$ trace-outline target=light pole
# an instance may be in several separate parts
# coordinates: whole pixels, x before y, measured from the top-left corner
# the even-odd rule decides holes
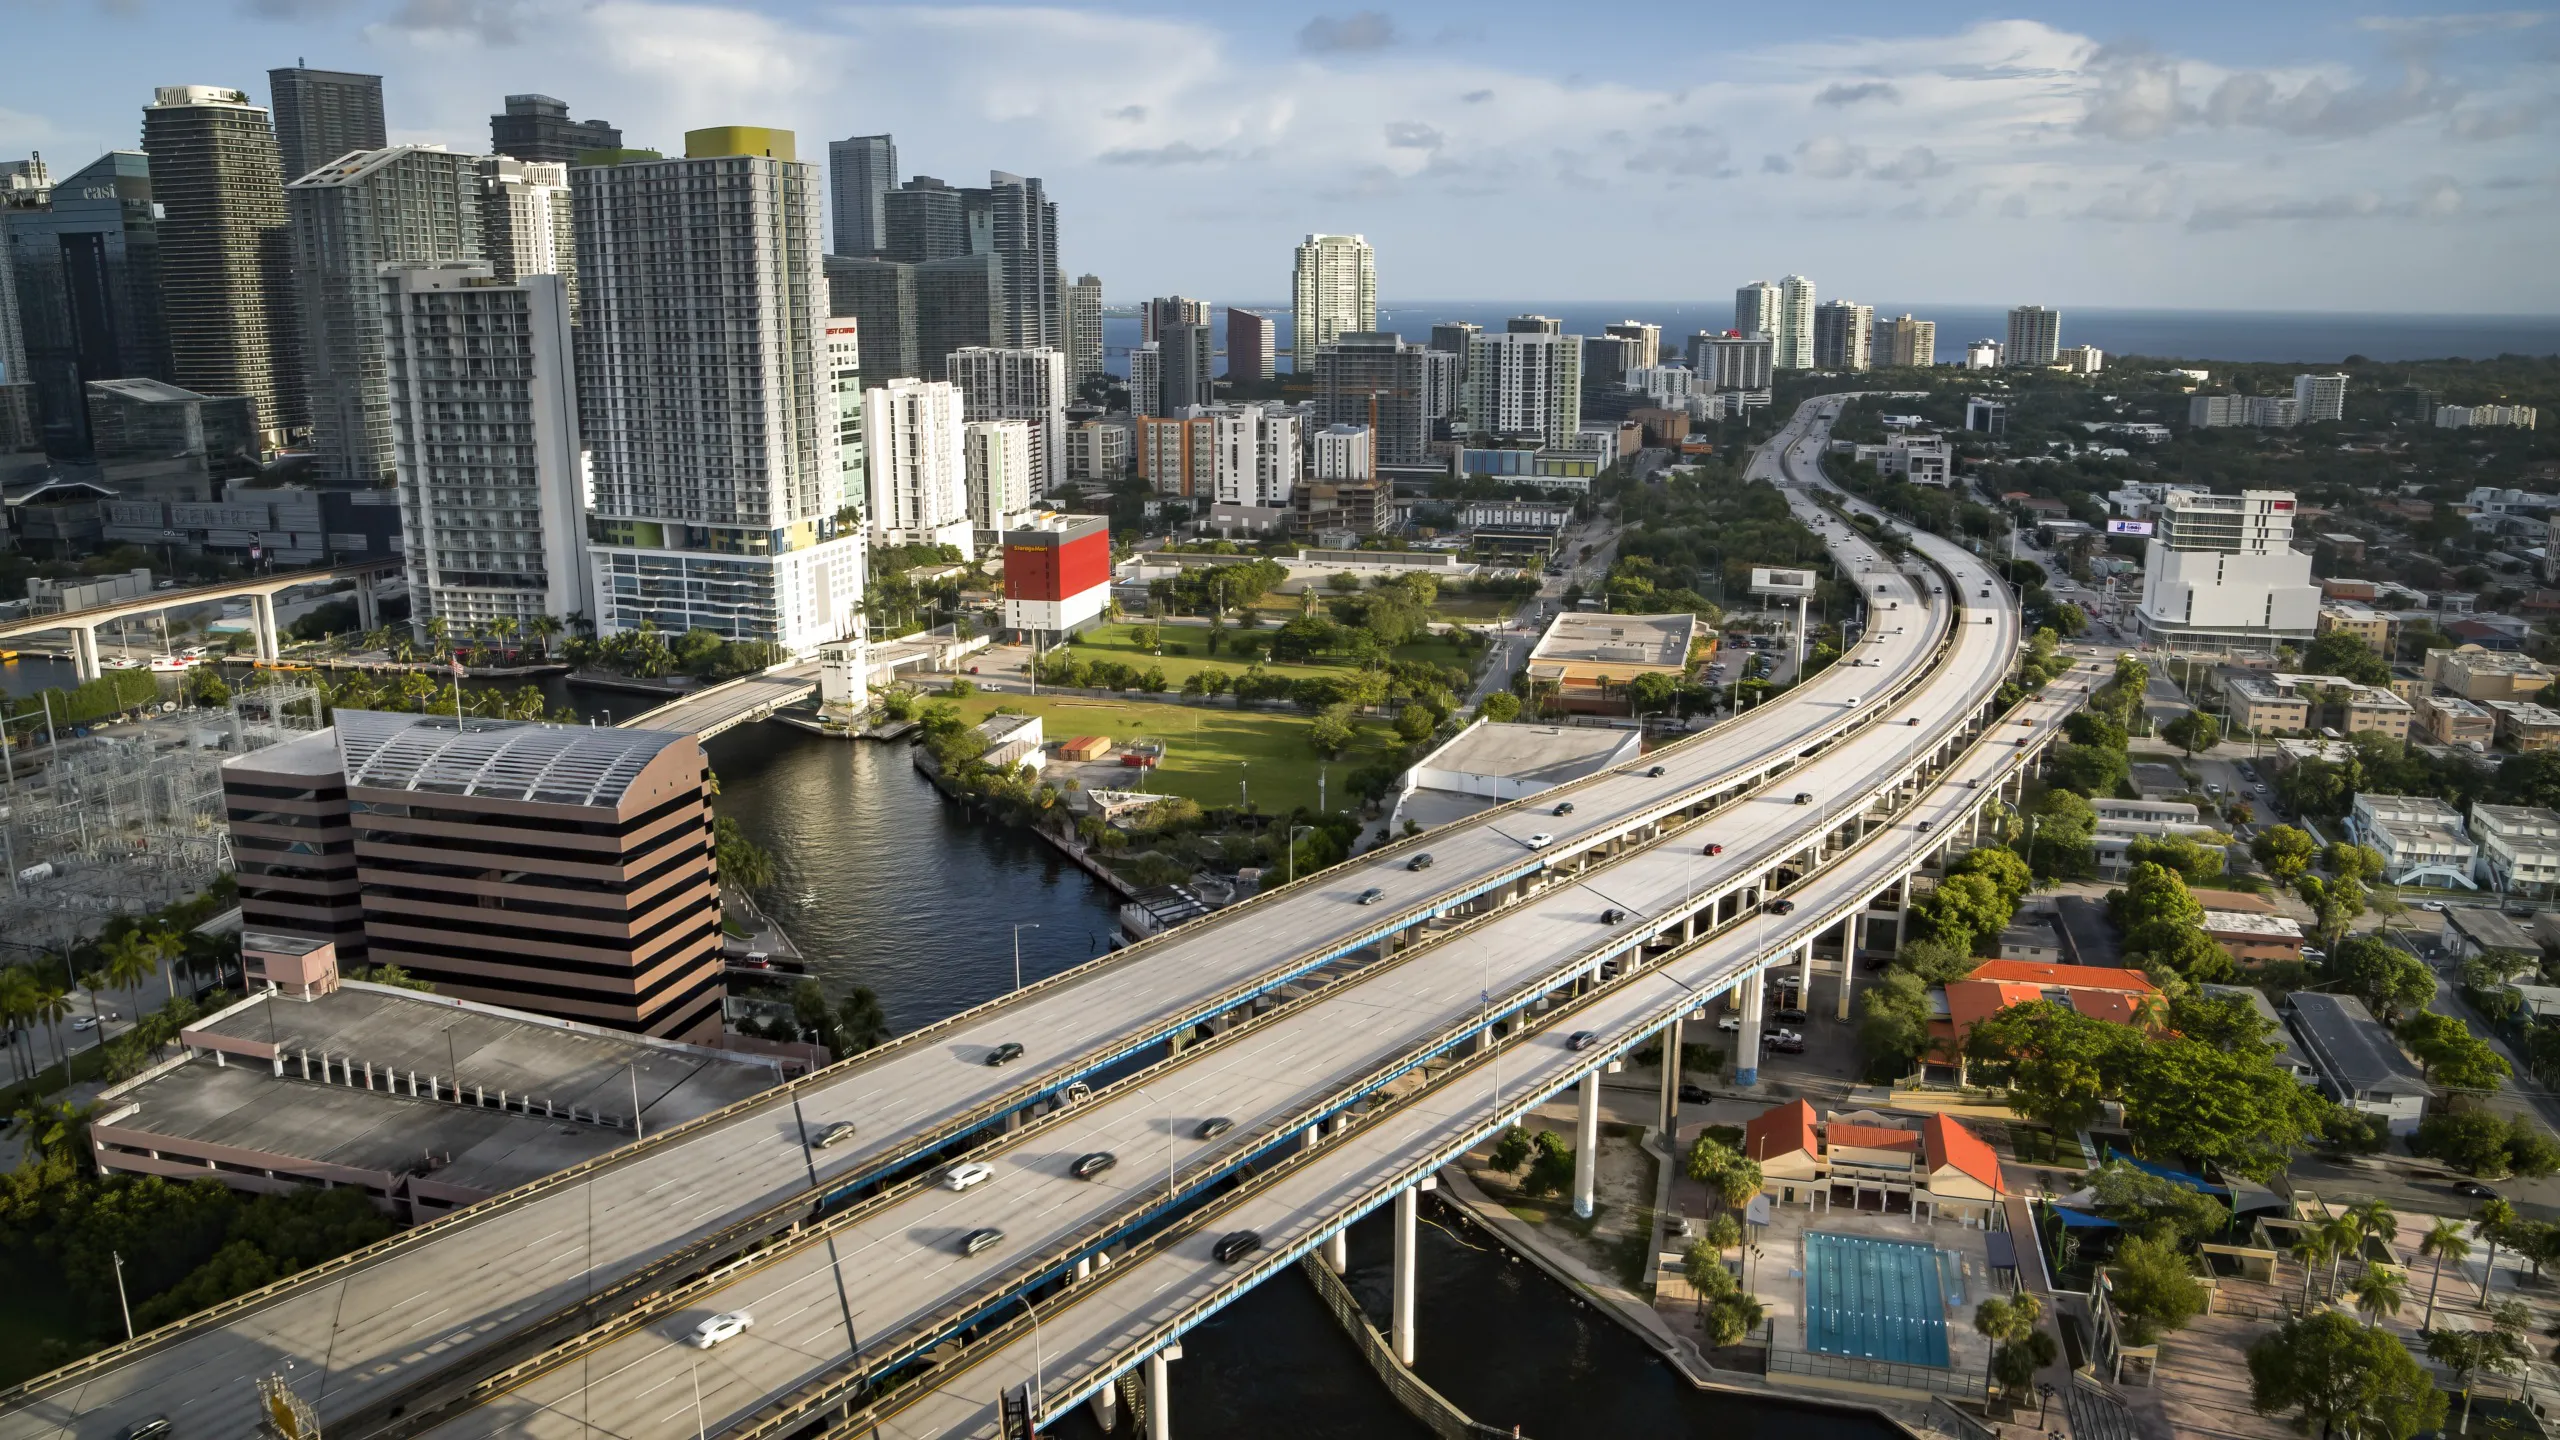
[[[1039,922],[1021,922],[1013,925],[1014,980],[1014,989],[1018,991],[1022,986],[1020,942],[1020,932],[1026,928],[1041,928]]]
[[[111,1250],[121,1312],[128,1342],[134,1339],[135,1335],[126,1291],[122,1277],[123,1262],[119,1251]]]

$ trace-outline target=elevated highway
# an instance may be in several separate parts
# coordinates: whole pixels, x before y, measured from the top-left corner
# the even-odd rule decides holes
[[[355,580],[360,627],[369,630],[375,625],[374,586],[378,580],[401,571],[404,563],[396,558],[306,569],[239,580],[171,588],[79,610],[37,615],[0,624],[0,643],[59,630],[69,635],[76,672],[81,680],[97,679],[102,672],[95,631],[101,625],[162,612],[171,608],[244,597],[251,601],[251,626],[259,659],[274,660],[279,654],[273,599],[281,590],[345,578]]]
[[[753,1265],[754,1245],[790,1228],[794,1204],[820,1193],[860,1205],[900,1195],[894,1182],[1040,1108],[1070,1086],[1134,1067],[1221,1017],[1269,1005],[1289,988],[1379,960],[1409,936],[1482,916],[1742,798],[1766,780],[1818,760],[1929,674],[1939,637],[1929,625],[1874,626],[1859,655],[1773,705],[1653,757],[1667,773],[1620,772],[1540,797],[1540,811],[1567,795],[1577,813],[1559,818],[1520,804],[1403,844],[959,1016],[793,1086],[412,1233],[31,1384],[5,1398],[0,1435],[108,1435],[139,1413],[171,1413],[194,1435],[247,1435],[254,1423],[253,1380],[283,1372],[328,1423],[359,1417],[388,1423],[401,1395],[428,1399],[445,1378],[501,1370],[534,1341],[604,1318],[633,1295],[714,1264]],[[1241,1123],[1228,1145],[1197,1145],[1186,1184],[1181,1139],[1173,1135],[1176,1195],[1198,1190],[1201,1165],[1230,1165],[1270,1128]],[[812,1155],[803,1137],[838,1119],[857,1119],[863,1138],[835,1153]],[[1414,1025],[1445,1016],[1446,982],[1396,1002]],[[891,1334],[929,1335],[935,1304],[922,1290]],[[981,1063],[992,1046],[1011,1039],[1030,1047],[1028,1066],[995,1070]],[[1841,541],[1842,563],[1860,571],[1878,568],[1862,541]],[[864,1335],[871,1321],[842,1293],[837,1321]],[[1358,906],[1352,898],[1372,885],[1389,890],[1385,906]],[[1426,843],[1438,864],[1420,873],[1403,867]],[[970,1293],[966,1277],[939,1276],[942,1295]],[[1295,1057],[1258,1060],[1305,1080]],[[1522,930],[1521,957],[1554,943]],[[1562,919],[1540,907],[1538,926],[1595,924]],[[1014,1241],[993,1257],[1020,1256],[1039,1241]],[[1480,961],[1478,991],[1491,990],[1491,960]],[[1539,830],[1556,836],[1543,850],[1526,843]],[[1741,904],[1729,887],[1714,902]]]

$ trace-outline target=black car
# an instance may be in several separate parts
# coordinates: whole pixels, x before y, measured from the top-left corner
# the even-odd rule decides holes
[[[1717,856],[1724,853],[1724,846],[1719,843],[1711,843],[1704,845],[1702,853],[1707,856]]]
[[[1574,801],[1564,801],[1558,803],[1553,809],[1551,813],[1557,816],[1567,815],[1573,813],[1575,808]]]
[[[1221,1263],[1230,1263],[1259,1249],[1263,1242],[1257,1231],[1249,1230],[1238,1230],[1222,1236],[1213,1249],[1213,1257]]]
[[[1684,1103],[1710,1103],[1713,1097],[1705,1087],[1694,1083],[1684,1082],[1678,1086],[1678,1098]]]
[[[1666,767],[1660,763],[1649,768],[1646,773],[1649,778],[1661,778],[1666,772]]]
[[[1623,922],[1627,917],[1627,912],[1621,908],[1611,907],[1601,912],[1600,921],[1605,924],[1615,925]]]
[[[1805,1024],[1809,1018],[1808,1013],[1800,1008],[1789,1007],[1776,1010],[1770,1017],[1775,1023],[1789,1025]]]
[[[1212,1117],[1201,1122],[1195,1129],[1195,1138],[1202,1140],[1214,1139],[1228,1132],[1233,1126],[1233,1120],[1228,1117]]]
[[[2473,1199],[2493,1199],[2500,1198],[2498,1192],[2490,1187],[2475,1181],[2460,1181],[2451,1186],[2452,1193],[2461,1197]]]
[[[1813,797],[1810,792],[1797,792],[1794,797],[1793,803],[1800,806],[1812,803]]]
[[[988,1054],[984,1062],[988,1066],[1000,1066],[1021,1058],[1025,1052],[1022,1044],[1015,1042],[1005,1042],[993,1048]]]
[[[964,1254],[974,1256],[1002,1242],[1005,1237],[1003,1230],[993,1227],[985,1227],[969,1232],[960,1243]]]
[[[1577,1031],[1569,1036],[1567,1042],[1570,1051],[1582,1051],[1593,1045],[1598,1038],[1595,1032],[1587,1031]]]
[[[165,1415],[153,1415],[135,1422],[119,1432],[118,1440],[165,1440],[172,1432],[172,1424]]]
[[[1071,1174],[1077,1179],[1090,1179],[1116,1166],[1116,1155],[1106,1151],[1096,1151],[1080,1156],[1071,1167]]]
[[[1430,853],[1426,852],[1414,856],[1408,863],[1406,868],[1410,871],[1419,871],[1431,868],[1434,863],[1434,858]]]
[[[1767,913],[1779,915],[1791,914],[1795,908],[1795,903],[1790,899],[1782,899],[1771,900],[1766,907]]]

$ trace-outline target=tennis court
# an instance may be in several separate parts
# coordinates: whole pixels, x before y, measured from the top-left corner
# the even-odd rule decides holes
[[[1934,1246],[1829,1233],[1807,1233],[1803,1238],[1806,1266],[1806,1346],[1814,1352],[1945,1368],[1950,1360],[1938,1251]]]

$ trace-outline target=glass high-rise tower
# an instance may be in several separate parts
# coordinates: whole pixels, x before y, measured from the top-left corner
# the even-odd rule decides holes
[[[1296,249],[1293,279],[1293,371],[1312,372],[1317,351],[1343,334],[1376,330],[1376,283],[1373,251],[1361,235],[1309,234]]]
[[[144,108],[143,136],[160,223],[163,288],[172,360],[170,379],[180,387],[213,397],[248,396],[257,404],[259,426],[271,443],[308,423],[300,382],[300,350],[281,164],[268,113],[241,91],[211,85],[160,86],[153,104]]]
[[[387,146],[381,76],[304,68],[299,66],[269,70],[273,115],[283,179],[289,183],[355,150],[380,150]]]

